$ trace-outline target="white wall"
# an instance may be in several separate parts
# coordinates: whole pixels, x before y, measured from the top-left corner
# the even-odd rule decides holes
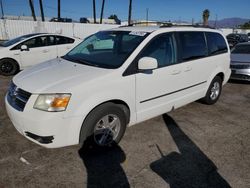
[[[15,20],[4,20],[0,19],[0,40],[7,40],[21,35],[33,33],[38,33],[42,32],[51,33],[59,33],[64,35],[77,37],[82,39],[100,30],[108,29],[112,28],[119,27],[119,25],[107,24],[94,24],[74,23],[70,23],[48,22],[35,21]],[[250,30],[232,29],[220,29],[225,35],[229,35],[228,34],[233,32],[244,33],[250,33]]]
[[[222,31],[225,36],[231,33],[241,33],[245,34],[250,33],[250,29],[247,30],[243,29],[218,29]]]
[[[119,27],[119,25],[105,24],[92,24],[74,23],[70,23],[48,22],[33,21],[17,20],[2,20],[1,18],[0,23],[0,40],[7,40],[21,35],[33,33],[39,33],[43,32],[50,33],[59,33],[64,35],[77,37],[82,39],[100,30],[103,30],[112,28]]]

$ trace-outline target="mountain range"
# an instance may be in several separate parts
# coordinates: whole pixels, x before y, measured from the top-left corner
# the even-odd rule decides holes
[[[250,21],[250,19],[240,18],[227,18],[225,19],[220,20],[214,21],[216,20],[210,20],[209,22],[209,26],[213,27],[226,28],[234,28],[238,27],[238,26]]]

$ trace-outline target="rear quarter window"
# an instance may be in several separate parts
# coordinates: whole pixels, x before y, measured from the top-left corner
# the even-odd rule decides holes
[[[215,55],[225,53],[229,52],[228,51],[228,50],[226,42],[224,38],[221,34],[217,33],[210,32],[206,32],[206,36],[208,48],[208,51],[209,55]]]
[[[75,40],[74,39],[62,36],[55,36],[56,38],[56,44],[58,45],[65,44],[69,44],[74,43]]]

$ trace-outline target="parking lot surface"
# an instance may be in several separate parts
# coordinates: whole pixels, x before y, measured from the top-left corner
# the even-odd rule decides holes
[[[49,149],[43,148],[31,142],[19,134],[15,129],[6,114],[4,103],[4,97],[11,78],[0,77],[0,187],[125,187],[158,187],[184,188],[195,187],[225,187],[246,188],[250,186],[250,85],[246,83],[229,83],[225,85],[220,100],[214,105],[210,106],[195,102],[169,113],[128,128],[123,139],[119,145],[113,148],[105,149],[89,148],[74,146],[56,149]]]

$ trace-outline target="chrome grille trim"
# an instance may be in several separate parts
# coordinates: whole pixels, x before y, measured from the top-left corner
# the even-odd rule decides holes
[[[13,82],[11,82],[7,95],[7,100],[10,105],[14,108],[19,111],[23,111],[31,95],[32,94],[22,89],[17,87]]]

